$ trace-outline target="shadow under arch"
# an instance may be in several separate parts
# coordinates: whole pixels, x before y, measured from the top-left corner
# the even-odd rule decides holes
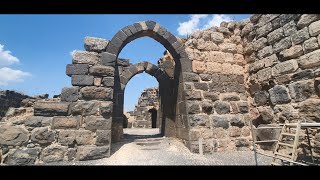
[[[144,71],[157,79],[159,83],[160,105],[157,115],[162,122],[161,131],[162,134],[169,137],[177,137],[182,139],[189,140],[189,129],[186,105],[184,94],[184,87],[183,72],[191,72],[191,62],[186,52],[183,43],[171,33],[154,21],[141,21],[125,27],[118,31],[108,44],[105,52],[101,53],[101,64],[115,67],[113,99],[112,137],[112,141],[116,142],[120,139],[123,133],[122,122],[123,115],[124,91],[126,85],[133,76]],[[138,38],[146,36],[152,38],[163,45],[170,53],[172,55],[175,62],[175,70],[174,77],[170,78],[156,66],[147,62],[142,62],[123,68],[125,70],[120,70],[117,59],[121,51],[125,46],[125,45]]]

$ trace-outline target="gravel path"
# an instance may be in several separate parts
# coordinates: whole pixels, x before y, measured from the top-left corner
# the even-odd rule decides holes
[[[97,160],[70,162],[62,162],[49,165],[255,165],[253,152],[249,151],[235,152],[216,152],[212,154],[202,155],[191,153],[179,140],[172,138],[164,138],[158,136],[159,129],[124,129],[125,137],[121,142],[112,144],[111,157]],[[258,155],[258,161],[259,165],[269,165],[272,159],[270,158]],[[144,139],[148,137],[148,140]]]

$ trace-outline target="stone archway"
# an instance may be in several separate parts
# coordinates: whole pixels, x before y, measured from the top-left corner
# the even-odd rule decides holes
[[[154,21],[141,21],[125,27],[118,31],[108,44],[106,48],[106,52],[101,53],[100,61],[102,65],[115,67],[114,79],[113,100],[112,138],[113,141],[117,141],[121,138],[122,134],[123,103],[124,89],[128,81],[137,73],[145,71],[156,78],[160,84],[159,91],[161,95],[160,100],[160,107],[158,112],[158,118],[161,119],[161,131],[165,136],[176,137],[189,141],[189,126],[185,98],[185,90],[183,73],[187,72],[191,72],[191,62],[184,48],[184,45],[171,33]],[[147,62],[143,62],[125,68],[126,70],[121,72],[118,61],[117,62],[118,56],[125,45],[136,39],[145,36],[152,38],[162,44],[170,53],[172,55],[175,62],[175,73],[173,78],[168,78],[158,67]]]

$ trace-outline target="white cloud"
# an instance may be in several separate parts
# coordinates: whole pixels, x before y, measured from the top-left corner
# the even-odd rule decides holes
[[[203,14],[205,15],[192,15],[190,16],[190,20],[187,21],[182,23],[179,23],[179,26],[177,30],[180,36],[181,35],[187,35],[198,29],[199,23],[201,18],[202,19],[203,19],[207,17],[209,15]]]
[[[78,50],[72,50],[74,51],[70,51],[70,55],[73,56],[73,54]]]
[[[204,29],[209,28],[213,26],[220,26],[220,23],[224,21],[227,22],[232,21],[231,17],[230,17],[226,15],[220,14],[222,15],[212,15],[211,18],[205,26],[204,24]]]
[[[0,66],[4,66],[9,65],[16,63],[19,63],[19,59],[16,57],[12,55],[11,56],[11,51],[7,50],[4,50],[4,45],[0,44]]]
[[[20,70],[16,70],[6,67],[2,67],[4,68],[0,68],[0,85],[4,85],[4,86],[8,85],[9,82],[23,82],[23,78],[31,76],[31,74],[27,72],[24,72]]]
[[[220,26],[220,23],[224,21],[226,21],[227,22],[232,20],[230,16],[221,14],[222,15],[214,14],[212,15],[191,15],[189,20],[185,22],[179,23],[179,26],[177,30],[179,35],[184,36],[190,34],[195,31],[198,30],[205,29],[209,28],[213,26]]]

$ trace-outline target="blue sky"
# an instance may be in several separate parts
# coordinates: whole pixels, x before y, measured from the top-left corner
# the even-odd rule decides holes
[[[0,90],[8,89],[22,92],[28,95],[34,95],[48,93],[51,97],[56,94],[60,94],[63,87],[71,86],[71,78],[65,75],[65,68],[67,64],[71,64],[72,57],[70,55],[73,50],[84,50],[84,36],[90,36],[111,39],[116,32],[127,25],[144,20],[154,20],[177,36],[181,37],[192,32],[197,29],[201,29],[219,24],[223,20],[241,20],[249,17],[249,15],[236,15],[232,14],[222,15],[148,15],[138,15],[133,15],[0,15]],[[118,57],[130,59],[130,63],[136,63],[142,61],[148,61],[157,65],[157,60],[161,57],[165,49],[161,44],[150,38],[144,37],[127,44]],[[125,93],[125,110],[132,110],[144,88],[158,86],[156,79],[144,73],[136,76],[131,79],[128,84]]]

